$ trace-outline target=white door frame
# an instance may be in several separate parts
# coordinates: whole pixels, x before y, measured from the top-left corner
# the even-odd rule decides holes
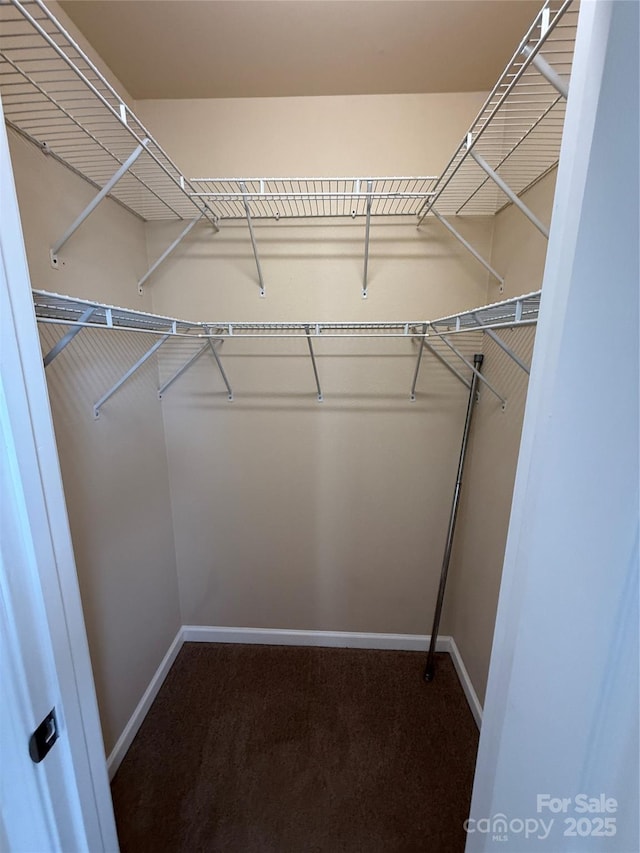
[[[15,495],[24,496],[21,535],[32,552],[36,569],[25,581],[30,585],[32,603],[43,602],[42,612],[35,605],[30,614],[9,613],[17,627],[16,636],[21,637],[24,664],[40,652],[43,661],[52,655],[54,679],[56,672],[62,730],[61,739],[67,740],[71,772],[55,783],[68,786],[63,797],[58,787],[50,792],[53,804],[65,799],[75,825],[74,838],[85,839],[90,852],[119,850],[91,665],[51,413],[31,292],[31,287],[2,110],[0,101],[0,281],[2,301],[0,316],[2,346],[2,393],[5,400],[3,427],[10,437],[12,446],[6,454]],[[27,647],[24,642],[25,633],[20,631],[20,618],[33,628],[35,618],[39,631],[30,630]],[[24,671],[34,680],[33,667],[24,667]],[[80,806],[74,810],[68,805],[75,800]]]
[[[581,5],[538,325],[516,477],[468,831],[467,853],[568,851],[634,851],[639,849],[638,798],[639,651],[638,546],[639,493],[638,182],[638,2],[599,0]]]

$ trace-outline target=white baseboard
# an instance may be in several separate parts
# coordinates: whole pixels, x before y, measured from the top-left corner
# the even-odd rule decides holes
[[[427,651],[431,637],[427,635],[297,630],[196,626],[183,626],[183,638],[185,642],[236,643],[350,648],[371,649],[387,649],[417,651]],[[449,651],[449,636],[438,637],[437,651]]]
[[[168,650],[153,676],[141,699],[107,759],[107,765],[109,780],[112,780],[115,774],[138,731],[183,644],[183,628],[181,627],[178,631]]]
[[[430,640],[429,635],[295,630],[221,627],[209,626],[182,626],[176,636],[107,760],[109,779],[113,778],[152,704],[184,642],[231,643],[349,648],[388,650],[427,651]],[[449,653],[451,657],[476,723],[480,727],[482,720],[482,709],[453,636],[438,636],[436,651]]]
[[[463,661],[462,657],[453,637],[448,637],[449,642],[449,646],[448,650],[451,657],[459,679],[463,688],[469,706],[478,727],[480,730],[482,723],[483,709],[472,683]]]

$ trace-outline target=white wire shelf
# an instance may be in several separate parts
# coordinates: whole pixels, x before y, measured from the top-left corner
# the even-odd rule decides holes
[[[193,189],[169,156],[156,141],[98,69],[41,0],[4,0],[0,5],[0,87],[6,121],[9,126],[96,187],[103,187],[138,146],[144,144],[143,153],[110,191],[109,195],[144,220],[169,219],[192,219],[204,210],[210,221],[215,222],[215,217],[202,200],[192,197]]]
[[[422,217],[433,207],[443,214],[487,215],[497,213],[507,202],[504,195],[474,160],[471,151],[481,156],[518,196],[557,164],[563,131],[566,99],[535,65],[542,57],[558,76],[563,86],[568,86],[572,65],[579,7],[577,0],[547,0],[439,179],[433,196],[425,202],[420,212]]]
[[[35,311],[38,322],[43,322],[63,325],[100,328],[124,331],[143,332],[158,335],[186,335],[199,328],[200,324],[123,308],[40,290],[32,290]]]
[[[439,319],[383,322],[325,322],[311,321],[289,322],[194,322],[152,314],[39,290],[33,290],[33,301],[38,322],[69,326],[147,333],[153,335],[197,338],[298,337],[428,337],[432,328],[436,334],[484,331],[488,329],[529,325],[537,321],[540,298],[540,291]]]
[[[530,369],[494,330],[533,324],[537,321],[540,293],[534,293],[437,320],[377,322],[192,322],[139,312],[43,291],[32,291],[37,322],[64,325],[69,329],[44,356],[45,368],[70,344],[75,336],[87,328],[133,332],[156,336],[155,342],[94,405],[94,416],[98,419],[102,407],[165,342],[172,338],[194,339],[200,346],[158,389],[159,399],[206,351],[214,357],[230,401],[234,399],[232,388],[217,348],[226,340],[249,338],[296,338],[306,340],[313,371],[318,402],[324,399],[314,344],[321,339],[352,338],[409,338],[412,345],[418,344],[410,394],[411,401],[416,400],[416,387],[424,351],[428,351],[465,385],[471,387],[469,375],[474,374],[505,407],[506,400],[487,378],[481,374],[451,339],[451,335],[470,332],[487,334],[528,374]]]
[[[535,291],[521,296],[438,319],[430,321],[430,326],[439,332],[457,333],[536,324],[538,317],[541,295],[541,291]]]
[[[255,178],[192,178],[191,183],[196,189],[192,197],[206,201],[221,220],[246,219],[248,204],[252,219],[266,219],[328,217],[342,217],[379,216],[415,216],[432,194],[438,176],[405,177]]]

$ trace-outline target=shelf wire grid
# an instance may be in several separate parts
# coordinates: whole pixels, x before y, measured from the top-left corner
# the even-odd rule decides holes
[[[533,65],[533,58],[540,53],[565,82],[570,81],[579,7],[577,0],[547,0],[439,179],[434,194],[421,208],[420,217],[426,215],[433,206],[442,214],[492,215],[508,204],[504,195],[470,155],[467,142],[471,138],[471,145],[505,181],[518,196],[557,165],[563,132],[566,100]],[[530,50],[526,56],[522,52],[524,48]]]
[[[6,122],[9,126],[96,187],[103,187],[137,146],[147,140],[144,152],[111,191],[110,195],[143,220],[172,219],[192,219],[204,210],[207,217],[215,224],[215,216],[202,201],[192,197],[193,190],[176,165],[151,135],[107,80],[41,0],[6,0],[0,3],[0,89]]]
[[[371,216],[415,216],[426,200],[430,199],[438,176],[407,177],[253,178],[192,178],[190,183],[196,187],[195,198],[206,200],[221,220],[246,219],[245,200],[248,204],[251,217],[255,219],[265,219],[327,217],[361,217],[367,215],[369,204]]]
[[[531,325],[536,323],[538,318],[541,296],[541,291],[536,291],[531,293],[466,311],[435,320],[430,321],[430,326],[440,333],[455,333],[480,331],[484,329],[509,328],[521,325]]]
[[[436,334],[470,332],[479,332],[488,329],[529,325],[537,322],[540,300],[540,291],[463,312],[436,320],[376,322],[192,322],[118,307],[34,289],[33,296],[35,311],[38,322],[69,326],[81,326],[180,337],[204,338],[291,337],[405,337],[428,336],[431,328]],[[93,309],[91,315],[86,317],[88,309]]]

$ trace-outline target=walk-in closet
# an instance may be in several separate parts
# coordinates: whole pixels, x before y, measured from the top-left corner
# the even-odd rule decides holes
[[[137,3],[10,0],[0,5],[0,90],[107,763],[123,850],[322,851],[462,850],[481,723],[538,315],[546,309],[542,286],[579,18],[578,0],[512,3],[274,2]],[[407,34],[423,27],[429,50]]]

